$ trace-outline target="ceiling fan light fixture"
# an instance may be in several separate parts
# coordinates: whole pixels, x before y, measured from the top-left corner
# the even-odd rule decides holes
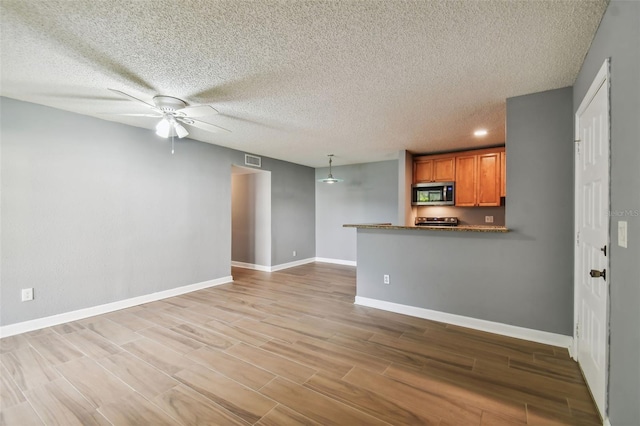
[[[175,131],[177,135],[179,138],[183,138],[187,136],[189,134],[185,127],[180,124],[181,123],[175,122],[174,125]]]
[[[171,124],[169,120],[165,117],[163,117],[158,123],[156,126],[156,134],[161,137],[166,138],[170,137],[173,129]]]
[[[332,174],[332,160],[333,154],[328,154],[329,160],[329,173],[327,178],[319,179],[318,178],[318,182],[330,184],[338,183],[343,181],[343,179],[338,178],[334,178]]]

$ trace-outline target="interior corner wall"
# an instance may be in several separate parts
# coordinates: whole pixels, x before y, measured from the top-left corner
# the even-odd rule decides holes
[[[227,277],[231,275],[231,165],[244,165],[244,153],[214,145],[188,139],[176,140],[175,155],[171,154],[171,140],[157,138],[152,131],[7,98],[0,96],[1,201],[0,234],[0,327]],[[315,257],[314,168],[263,157],[263,169],[272,173],[272,246],[283,253],[294,247],[305,257]],[[34,288],[35,298],[29,302],[20,302],[21,288]],[[285,263],[292,257],[271,254],[277,263]]]
[[[396,223],[398,219],[398,161],[383,161],[377,162],[334,167],[332,172],[335,177],[343,178],[343,182],[332,184],[316,182],[316,256],[322,258],[356,262],[356,230],[352,228],[344,228],[343,224],[366,223]],[[316,180],[327,177],[329,168],[317,168],[315,174]]]
[[[398,154],[398,210],[398,218],[396,224],[402,226],[410,226],[414,224],[414,213],[411,202],[413,177],[413,157],[411,153],[405,150],[401,150]]]
[[[608,415],[612,426],[637,424],[640,414],[640,305],[640,90],[640,2],[612,0],[608,6],[574,86],[573,106],[576,111],[605,59],[610,57],[610,134],[611,148],[610,178],[611,214],[610,269],[606,274],[610,284],[610,317],[609,388]],[[618,246],[617,230],[619,220],[628,223],[628,248]]]

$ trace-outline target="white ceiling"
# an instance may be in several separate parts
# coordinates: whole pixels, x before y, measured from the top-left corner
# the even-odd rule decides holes
[[[191,105],[212,104],[221,114],[203,119],[233,131],[227,135],[188,128],[193,139],[315,167],[328,165],[327,154],[335,154],[334,165],[394,159],[401,149],[419,153],[487,146],[505,142],[505,98],[572,85],[607,5],[608,0],[458,0],[404,1],[344,0],[340,1],[100,0],[0,0],[1,37],[1,95],[153,130],[157,120],[143,117],[122,117],[117,113],[144,113],[148,110],[107,90],[114,87],[149,102],[157,93],[182,98]],[[482,139],[472,137],[473,130],[486,127],[490,134]]]

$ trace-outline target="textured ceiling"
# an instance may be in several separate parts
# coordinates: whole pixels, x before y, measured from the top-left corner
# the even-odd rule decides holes
[[[1,0],[0,95],[150,129],[157,123],[153,118],[117,116],[121,113],[144,113],[148,110],[107,90],[118,89],[149,102],[157,93],[182,98],[191,105],[212,104],[221,114],[203,119],[228,130],[232,133],[209,133],[189,127],[193,139],[315,167],[327,166],[327,154],[335,153],[334,165],[394,159],[402,148],[417,153],[485,146],[505,142],[505,98],[573,85],[608,0],[533,0],[385,1],[345,0],[341,1],[51,0]],[[482,139],[472,137],[473,130],[485,127],[490,133]]]

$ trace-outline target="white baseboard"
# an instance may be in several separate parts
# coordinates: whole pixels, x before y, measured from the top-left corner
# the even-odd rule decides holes
[[[260,265],[234,261],[230,262],[232,266],[237,267],[248,269],[261,271],[266,272],[274,272],[289,268],[306,264],[311,263],[317,260],[314,258],[308,258],[283,264],[272,266]]]
[[[353,266],[357,266],[356,261],[344,260],[340,259],[324,258],[317,257],[316,256],[315,261],[325,263],[337,264],[342,265]]]
[[[308,259],[304,259],[283,264],[277,265],[271,267],[271,272],[274,272],[289,268],[306,264],[315,262],[315,258],[306,258]]]
[[[6,337],[57,325],[68,322],[75,321],[151,302],[191,292],[202,289],[229,283],[233,281],[232,275],[216,279],[144,295],[109,303],[50,316],[8,325],[0,327],[0,337]]]
[[[338,264],[341,265],[356,266],[356,262],[347,260],[314,257],[278,265],[272,266],[253,264],[243,262],[231,261],[231,266],[266,272],[274,272],[293,267],[315,262]]]
[[[254,264],[247,263],[243,262],[231,261],[231,266],[236,267],[247,269],[256,270],[266,272],[271,272],[271,268],[270,266]]]
[[[573,338],[569,336],[531,329],[500,323],[453,314],[379,300],[356,296],[355,299],[355,304],[407,315],[455,325],[492,333],[531,341],[566,348],[571,348],[573,343]]]

